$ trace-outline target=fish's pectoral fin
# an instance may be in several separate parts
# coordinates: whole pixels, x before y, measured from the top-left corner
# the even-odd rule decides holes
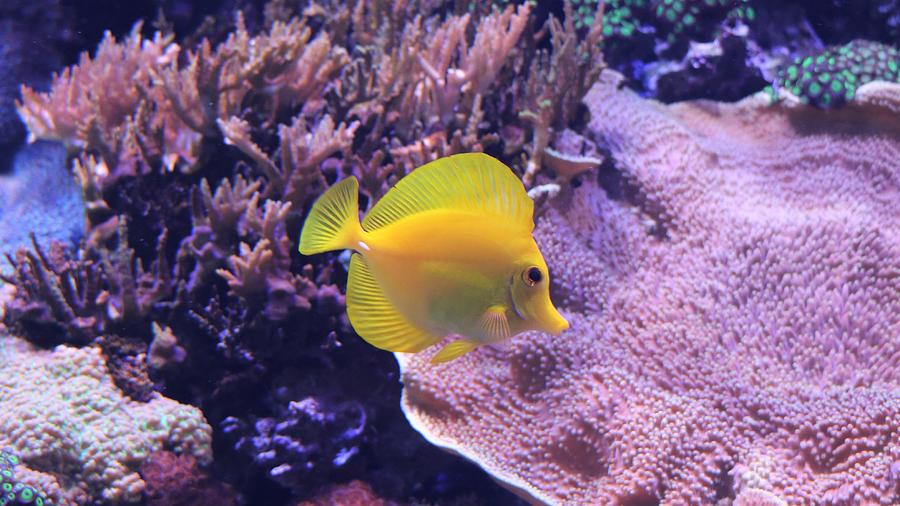
[[[360,254],[353,254],[350,263],[346,301],[348,315],[353,328],[365,341],[378,348],[389,351],[413,353],[418,352],[438,342],[441,338],[433,335],[415,326],[403,317],[385,295]]]
[[[457,358],[467,353],[477,347],[477,344],[463,339],[459,339],[446,345],[431,359],[431,363],[443,363]]]
[[[498,342],[507,339],[510,335],[510,330],[507,315],[507,308],[502,305],[495,305],[488,308],[482,316],[479,323],[490,343],[491,342]]]

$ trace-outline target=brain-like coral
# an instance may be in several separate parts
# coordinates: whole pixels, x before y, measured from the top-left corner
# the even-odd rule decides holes
[[[664,106],[619,89],[616,77],[607,71],[585,100],[591,109],[590,137],[610,153],[615,169],[562,194],[540,217],[535,231],[554,278],[553,294],[573,326],[559,338],[534,333],[517,336],[509,349],[481,349],[447,365],[429,365],[427,356],[398,355],[403,370],[404,408],[413,425],[434,443],[472,458],[508,486],[535,500],[557,504],[709,504],[730,499],[739,504],[897,504],[900,500],[900,188],[900,120],[875,104],[900,104],[900,87],[878,89],[879,102],[858,102],[829,112],[793,103],[770,106],[762,93],[735,105],[701,102]]]
[[[874,42],[862,40],[855,40],[843,46],[830,47],[817,54],[800,57],[779,71],[777,84],[799,98],[801,102],[808,103],[821,107],[834,107],[839,106],[853,99],[859,87],[873,81],[900,82],[900,52],[897,48]]]
[[[145,485],[137,471],[152,452],[164,449],[191,455],[206,464],[211,460],[211,431],[200,411],[156,394],[145,404],[127,398],[115,387],[99,348],[87,347],[79,349],[59,345],[53,352],[31,350],[16,339],[0,336],[0,441],[0,447],[14,447],[22,462],[16,472],[29,469],[42,476],[37,482],[58,506],[85,504],[90,501],[135,502],[141,499]]]

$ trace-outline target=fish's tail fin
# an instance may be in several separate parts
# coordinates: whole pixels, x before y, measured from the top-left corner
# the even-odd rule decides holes
[[[356,178],[351,176],[333,185],[316,201],[307,217],[302,230],[300,239],[299,250],[303,255],[310,255],[330,251],[348,249],[357,249],[357,245],[363,234],[358,215],[358,182]]]

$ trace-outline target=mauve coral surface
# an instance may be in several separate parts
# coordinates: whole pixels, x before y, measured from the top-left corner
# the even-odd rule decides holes
[[[469,457],[519,493],[534,500],[556,504],[711,504],[721,500],[741,503],[835,504],[897,504],[900,500],[900,342],[900,119],[860,100],[839,111],[820,111],[785,103],[770,106],[760,94],[734,105],[700,102],[664,106],[619,88],[617,75],[607,71],[585,100],[591,112],[588,135],[611,155],[612,166],[559,195],[542,213],[535,232],[555,279],[552,293],[573,326],[559,338],[533,333],[518,336],[507,349],[481,349],[446,365],[429,365],[429,353],[397,356],[403,370],[404,408],[412,424],[433,442]]]

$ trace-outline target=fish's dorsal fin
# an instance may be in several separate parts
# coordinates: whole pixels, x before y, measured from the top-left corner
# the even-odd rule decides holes
[[[416,353],[438,342],[442,339],[416,327],[403,317],[386,297],[360,254],[353,254],[350,263],[346,299],[347,312],[354,330],[366,341],[376,347],[386,351]]]
[[[477,347],[477,344],[463,339],[459,339],[446,345],[431,359],[431,363],[443,363],[457,358],[472,350]]]
[[[508,319],[506,315],[506,307],[501,305],[496,305],[488,308],[482,316],[479,323],[486,336],[490,342],[498,342],[507,339],[510,335],[510,331]]]
[[[533,228],[533,201],[528,196],[522,183],[508,167],[498,160],[484,153],[464,153],[441,158],[417,168],[402,179],[371,209],[362,222],[363,230],[370,231],[381,228],[405,217],[429,210],[448,209],[465,210],[497,216],[508,222],[520,224],[530,232]]]

